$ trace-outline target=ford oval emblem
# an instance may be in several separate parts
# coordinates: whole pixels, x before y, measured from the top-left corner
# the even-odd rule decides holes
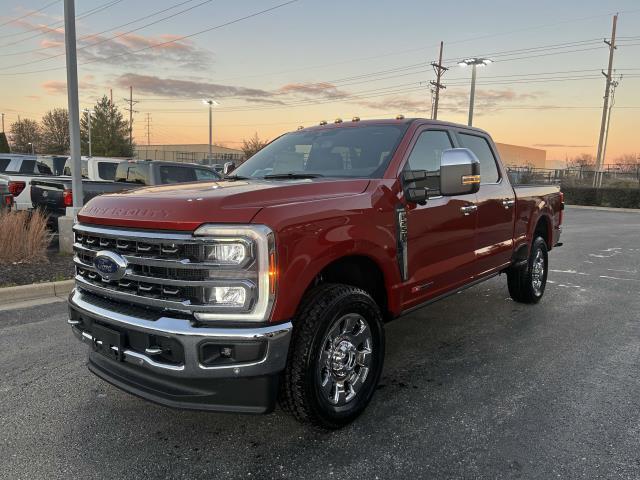
[[[125,258],[118,254],[107,250],[104,250],[97,253],[94,259],[94,266],[99,274],[106,280],[120,280],[125,274],[127,266],[127,262]]]

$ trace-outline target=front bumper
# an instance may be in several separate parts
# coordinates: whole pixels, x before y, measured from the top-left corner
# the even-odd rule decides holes
[[[274,408],[278,385],[279,373],[285,368],[292,327],[291,323],[254,327],[220,327],[196,326],[187,318],[174,317],[108,300],[76,289],[69,296],[69,323],[75,336],[80,340],[92,346],[89,356],[88,367],[93,373],[123,390],[157,403],[176,408],[253,413],[266,413]],[[107,355],[96,343],[101,327],[120,333],[122,340],[120,347],[109,344]],[[227,357],[219,355],[224,350],[231,355]]]

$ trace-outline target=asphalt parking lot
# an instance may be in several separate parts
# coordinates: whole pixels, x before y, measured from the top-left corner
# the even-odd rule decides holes
[[[508,298],[505,277],[499,277],[387,325],[387,359],[382,381],[370,407],[354,424],[340,431],[329,433],[299,424],[279,411],[266,417],[174,411],[130,396],[95,378],[84,366],[87,347],[77,342],[66,325],[66,307],[60,303],[0,314],[0,478],[15,479],[54,478],[420,478],[640,478],[640,214],[568,208],[562,247],[551,252],[549,282],[543,302],[535,307],[516,304]]]

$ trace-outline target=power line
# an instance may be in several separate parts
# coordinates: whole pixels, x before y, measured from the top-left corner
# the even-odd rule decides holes
[[[22,38],[18,40],[0,45],[0,47],[5,47],[21,43],[33,38],[47,34],[65,25],[63,21],[58,21],[47,25],[41,26],[40,25],[30,31],[40,28],[39,32],[27,37]],[[80,20],[107,9],[123,1],[124,0],[111,0],[108,2],[100,6],[91,9],[76,16],[76,20]],[[0,38],[14,37],[23,35],[30,32],[28,31],[23,31],[25,32],[13,33],[0,36]],[[25,53],[26,52],[16,52],[18,53],[7,54],[1,56],[14,55]],[[51,46],[32,50],[33,51],[43,50],[47,48],[51,48]],[[44,29],[48,29],[49,30],[41,31]]]
[[[0,23],[0,27],[4,26],[19,20],[23,19],[41,12],[42,11],[60,2],[62,0],[56,0],[54,1],[49,3],[39,9],[30,12],[23,15],[19,17],[13,18],[2,23]]]
[[[171,40],[147,46],[136,50],[132,50],[125,52],[97,59],[86,61],[78,65],[85,65],[97,62],[123,57],[162,46],[175,43],[201,34],[215,30],[265,14],[291,4],[296,3],[301,0],[290,0],[269,8],[258,11],[205,29],[189,34],[177,37]],[[21,72],[1,73],[0,75],[23,75],[35,73],[39,73],[63,69],[66,67],[54,67],[51,68]]]
[[[76,50],[84,50],[116,39],[145,28],[159,23],[168,19],[172,19],[176,16],[185,13],[208,3],[210,3],[214,0],[205,0],[200,3],[187,8],[181,11],[172,14],[136,28],[125,32],[122,32],[112,37],[102,39],[94,43],[79,48]],[[58,54],[23,63],[6,66],[3,68],[14,68],[33,64],[64,56],[64,52]],[[100,33],[91,35],[92,38],[100,34]]]

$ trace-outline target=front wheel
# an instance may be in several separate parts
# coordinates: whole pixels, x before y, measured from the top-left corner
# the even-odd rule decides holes
[[[331,429],[339,428],[355,419],[370,402],[381,375],[384,357],[384,332],[382,318],[379,307],[365,291],[352,286],[337,284],[323,284],[310,291],[305,297],[294,322],[294,332],[280,395],[280,403],[283,409],[293,414],[298,420]]]
[[[547,280],[548,268],[548,252],[546,243],[542,237],[535,237],[532,243],[529,257],[526,264],[518,267],[512,267],[507,272],[508,287],[511,298],[517,302],[530,304],[539,302],[543,295],[545,290]]]

